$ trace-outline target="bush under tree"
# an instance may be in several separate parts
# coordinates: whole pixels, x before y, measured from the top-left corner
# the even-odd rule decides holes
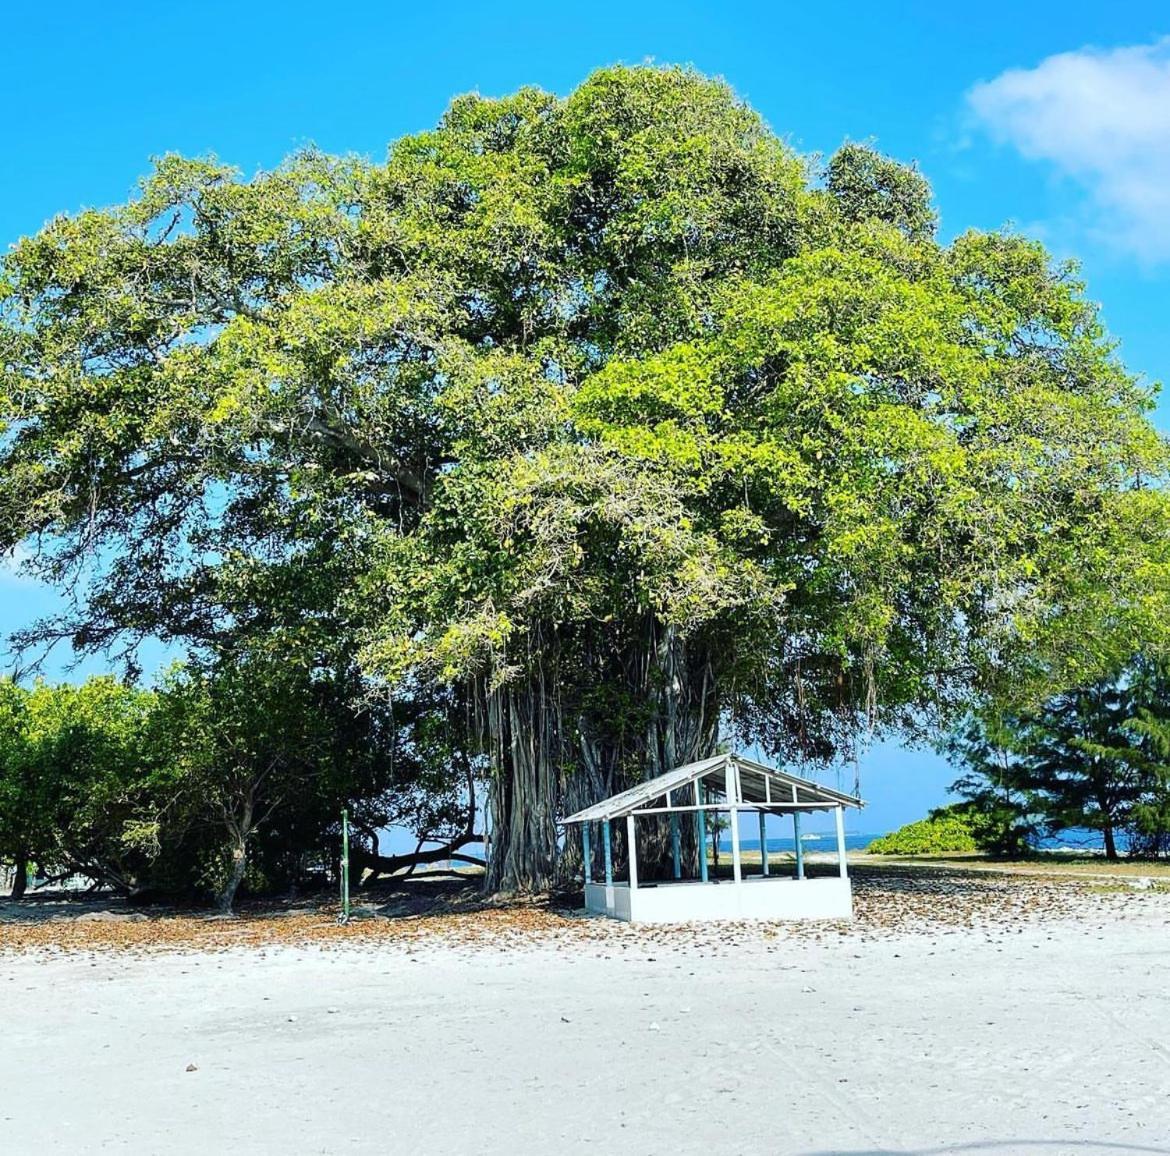
[[[922,855],[965,852],[972,853],[982,849],[968,817],[961,812],[945,808],[922,820],[915,821],[870,842],[866,848],[867,853],[886,855]]]

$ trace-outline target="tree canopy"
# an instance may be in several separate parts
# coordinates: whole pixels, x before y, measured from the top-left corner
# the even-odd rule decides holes
[[[460,766],[437,702],[413,716],[362,700],[335,671],[315,671],[255,654],[194,658],[169,670],[153,691],[137,690],[105,675],[78,685],[37,682],[30,690],[0,679],[0,863],[14,866],[16,895],[23,893],[30,863],[46,878],[78,876],[131,895],[162,894],[215,898],[227,909],[244,881],[254,890],[282,889],[332,873],[341,807],[349,806],[356,829],[376,843],[376,832],[393,823],[412,829],[423,839],[453,841],[467,832],[475,799],[463,777],[450,784],[450,768]],[[366,866],[383,868],[375,854]]]
[[[645,775],[711,752],[721,733],[760,743],[779,758],[831,759],[869,726],[919,734],[989,692],[1024,696],[1092,675],[1144,641],[1161,646],[1167,594],[1165,445],[1147,419],[1152,391],[1126,372],[1073,270],[1016,234],[967,232],[944,244],[925,178],[868,147],[849,143],[822,169],[797,154],[723,84],[682,68],[603,69],[563,99],[529,88],[502,99],[459,97],[434,130],[396,141],[383,164],[307,151],[250,179],[211,159],[161,158],[128,205],[58,218],[10,250],[0,273],[0,548],[26,543],[31,569],[72,592],[71,611],[18,639],[132,654],[136,640],[154,635],[214,656],[245,651],[312,670],[358,671],[358,696],[382,695],[419,718],[432,702],[465,721],[465,755],[482,761],[490,781],[492,887],[542,887],[557,870],[557,815]]]
[[[168,769],[155,758],[148,732],[154,696],[106,677],[91,679],[82,686],[37,684],[27,691],[6,679],[0,681],[0,862],[11,862],[15,870],[14,894],[23,894],[29,862],[46,871],[78,872],[119,885],[126,885],[143,863],[140,821],[146,796],[164,780]]]

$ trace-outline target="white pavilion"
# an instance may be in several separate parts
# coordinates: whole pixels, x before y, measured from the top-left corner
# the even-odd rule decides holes
[[[628,921],[654,923],[748,919],[789,920],[852,918],[852,896],[845,855],[844,808],[865,806],[861,800],[732,753],[684,765],[564,818],[563,823],[582,827],[586,910]],[[638,818],[669,815],[673,858],[672,879],[639,883],[637,860]],[[801,833],[802,815],[832,810],[836,822],[837,873],[828,877],[806,878]],[[708,813],[728,813],[733,878],[721,881],[709,878],[706,853]],[[792,816],[795,847],[795,872],[773,872],[767,849],[766,816],[786,813]],[[739,814],[758,813],[761,850],[760,872],[745,875],[740,848]],[[681,821],[693,821],[699,850],[699,879],[682,878]],[[612,823],[625,818],[629,878],[615,881],[612,858]],[[603,878],[594,879],[591,831],[599,824],[603,857]]]

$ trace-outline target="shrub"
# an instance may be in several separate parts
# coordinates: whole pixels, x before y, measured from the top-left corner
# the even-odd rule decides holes
[[[870,843],[866,849],[869,853],[896,855],[931,854],[947,852],[975,852],[979,848],[969,821],[962,815],[944,812],[907,825]]]

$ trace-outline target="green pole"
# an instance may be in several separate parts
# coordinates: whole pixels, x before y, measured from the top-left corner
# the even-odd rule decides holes
[[[342,810],[342,841],[341,882],[342,917],[344,922],[348,922],[350,912],[349,893],[349,839],[348,816],[347,809]]]

